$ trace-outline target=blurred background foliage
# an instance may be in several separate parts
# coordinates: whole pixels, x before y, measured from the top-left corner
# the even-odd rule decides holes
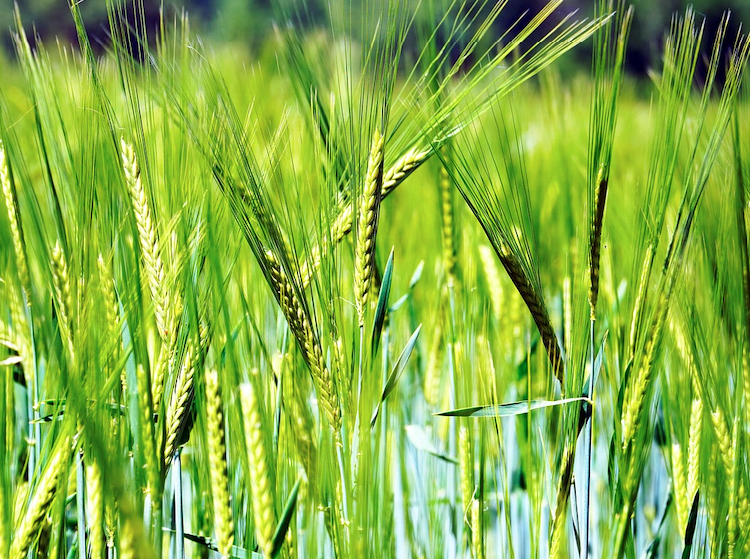
[[[187,13],[192,29],[204,39],[216,44],[231,43],[257,54],[267,45],[275,27],[289,24],[310,28],[327,27],[328,13],[341,13],[330,9],[331,4],[342,3],[350,9],[353,24],[358,24],[356,14],[371,5],[372,0],[175,0],[166,3],[155,0],[143,0],[148,26],[157,30],[163,13],[167,22]],[[631,0],[636,10],[630,41],[627,66],[631,73],[645,74],[657,58],[672,15],[683,11],[689,3],[706,21],[706,37],[713,37],[723,12],[731,11],[730,37],[744,23],[743,30],[750,24],[750,2],[746,0]],[[66,0],[0,0],[0,58],[12,58],[16,5],[27,34],[42,40],[46,45],[58,40],[64,43],[77,44],[74,23]],[[93,43],[102,53],[109,43],[106,7],[104,0],[78,0]],[[538,12],[547,0],[510,1],[497,22],[499,35],[514,23]],[[565,2],[557,15],[558,21],[577,10],[576,19],[592,17],[594,0],[571,0]],[[591,54],[584,48],[575,50],[574,59],[568,61],[572,68],[588,69]],[[706,51],[711,45],[704,45]]]

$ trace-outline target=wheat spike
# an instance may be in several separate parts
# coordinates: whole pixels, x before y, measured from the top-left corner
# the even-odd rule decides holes
[[[207,418],[208,452],[211,483],[213,491],[213,504],[215,529],[217,536],[217,546],[221,554],[225,557],[230,557],[234,535],[232,512],[229,490],[229,485],[222,401],[217,370],[207,370],[205,374],[206,386]]]
[[[319,396],[319,401],[334,432],[339,433],[341,426],[341,412],[339,398],[324,356],[320,341],[310,324],[305,310],[298,299],[297,295],[275,256],[271,251],[266,251],[266,260],[274,289],[280,306],[288,322],[290,329],[297,340],[305,360],[310,367],[312,378]]]
[[[482,513],[482,503],[480,499],[473,498],[471,502],[471,526],[473,549],[475,559],[484,559],[485,555],[484,550],[484,543]]]
[[[647,292],[653,260],[653,244],[649,244],[646,251],[644,261],[642,267],[639,281],[638,290],[634,306],[630,330],[630,337],[629,342],[630,354],[632,357],[635,353],[637,338],[637,334],[639,331],[639,326],[641,319],[642,308]]]
[[[555,375],[564,390],[563,365],[563,358],[561,348],[542,296],[537,290],[527,276],[523,268],[507,245],[503,243],[497,253],[499,258],[509,277],[515,286],[524,302],[528,308],[540,334],[542,342],[546,350]]]
[[[263,428],[256,394],[253,386],[249,383],[241,386],[241,398],[244,417],[244,429],[250,474],[251,496],[256,537],[259,547],[267,557],[271,557],[273,532],[275,525],[272,493],[270,476],[266,460],[267,455],[263,439]]]
[[[36,535],[41,528],[49,508],[56,494],[58,479],[65,472],[70,452],[70,440],[67,436],[58,446],[46,467],[44,472],[26,509],[26,513],[17,525],[12,540],[10,552],[11,559],[24,559]]]
[[[177,437],[190,410],[187,409],[194,392],[193,384],[195,371],[197,365],[198,357],[192,341],[188,341],[183,362],[175,382],[167,409],[166,422],[166,435],[164,449],[164,464],[166,469],[171,463],[176,447]]]
[[[453,185],[448,170],[444,165],[440,167],[439,181],[441,216],[441,229],[443,260],[443,264],[450,286],[454,282],[457,262],[456,255],[455,230],[455,215],[453,195]]]
[[[20,282],[29,297],[30,281],[27,261],[25,255],[23,234],[15,191],[11,182],[10,174],[6,157],[6,153],[2,141],[0,141],[0,185],[2,188],[8,215],[11,232],[11,236]]]
[[[68,268],[64,253],[58,240],[53,248],[51,266],[52,271],[54,288],[57,302],[58,323],[60,327],[62,336],[67,345],[71,358],[74,356],[73,337],[71,321],[72,317],[72,300]]]
[[[87,522],[89,526],[90,532],[88,540],[91,546],[91,555],[92,559],[102,559],[104,556],[104,545],[105,541],[104,530],[104,521],[103,488],[101,468],[93,455],[89,455],[86,464],[87,473],[86,478],[87,483],[86,494],[88,501],[88,515]]]
[[[355,250],[355,299],[360,328],[364,326],[364,316],[373,272],[375,244],[377,232],[381,191],[383,158],[384,154],[384,138],[377,129],[374,134],[368,165],[364,189],[362,193],[359,212],[358,232]]]
[[[590,318],[592,321],[596,319],[596,308],[599,291],[599,281],[602,227],[608,187],[608,174],[606,165],[602,165],[597,174],[594,195],[594,215],[591,223],[590,240],[589,265],[590,282],[589,287]]]
[[[138,233],[139,243],[149,289],[153,305],[155,318],[160,337],[166,343],[170,337],[170,325],[167,296],[165,290],[165,273],[158,242],[156,228],[144,187],[142,183],[139,165],[132,145],[121,139],[121,154],[126,181],[134,212]]]
[[[680,528],[683,534],[687,523],[690,503],[688,502],[687,481],[682,450],[680,443],[673,443],[671,450],[672,476],[673,490],[675,497],[675,502],[677,511],[678,521]]]
[[[420,149],[414,146],[391,167],[384,175],[380,196],[381,200],[386,197],[424,162],[433,154],[432,149]],[[351,204],[343,204],[334,220],[330,223],[330,238],[333,246],[337,245],[353,228],[353,208]],[[319,244],[312,247],[306,260],[301,267],[302,288],[306,289],[309,285],[313,275],[319,268],[322,258],[326,256],[331,248],[328,244]]]
[[[472,456],[471,440],[469,430],[466,425],[459,426],[459,437],[458,441],[459,461],[460,487],[464,514],[470,513],[470,509],[473,497],[474,477],[474,466]]]

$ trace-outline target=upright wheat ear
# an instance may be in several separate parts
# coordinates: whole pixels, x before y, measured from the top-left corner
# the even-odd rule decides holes
[[[19,277],[22,286],[29,296],[29,290],[30,284],[28,267],[25,255],[23,237],[16,196],[12,185],[4,147],[0,140],[0,180],[7,209],[11,232],[11,237],[16,260]]]
[[[272,556],[273,534],[275,524],[271,483],[267,462],[267,455],[263,439],[264,431],[254,387],[250,384],[244,384],[241,388],[241,400],[244,415],[243,419],[250,474],[250,488],[256,537],[259,547],[267,558]]]
[[[127,187],[130,195],[138,231],[139,243],[149,289],[153,305],[155,318],[160,337],[166,343],[169,338],[168,302],[165,287],[165,272],[159,248],[155,224],[141,179],[140,169],[132,146],[121,138],[121,154]]]
[[[360,327],[364,327],[364,317],[373,271],[373,262],[380,204],[384,147],[384,137],[376,130],[374,136],[368,164],[366,179],[360,203],[357,241],[355,249],[355,298],[358,318]]]
[[[57,303],[58,322],[63,339],[67,344],[71,359],[74,355],[73,336],[71,321],[72,315],[72,300],[68,268],[64,253],[58,240],[53,248],[51,265],[53,280]]]
[[[15,529],[10,552],[10,559],[25,559],[29,549],[42,525],[52,502],[56,494],[58,480],[65,472],[70,452],[70,439],[66,438],[56,449],[45,470],[26,509],[25,514]]]
[[[589,267],[590,278],[589,293],[590,315],[591,320],[595,320],[596,316],[596,308],[599,291],[599,275],[601,248],[601,242],[602,228],[608,185],[608,175],[606,166],[601,166],[597,175],[594,196],[594,213],[591,225],[590,238]]]
[[[233,522],[230,498],[222,401],[217,370],[208,370],[205,375],[206,379],[206,389],[209,472],[211,481],[215,528],[219,552],[225,557],[230,557],[233,541]]]
[[[413,147],[403,156],[386,172],[382,182],[381,192],[380,196],[381,200],[387,196],[433,154],[432,149],[420,149]],[[331,223],[330,228],[332,245],[336,246],[353,228],[353,210],[351,204],[346,204],[340,208],[340,212]],[[319,244],[312,247],[306,260],[301,267],[301,274],[303,290],[308,287],[313,275],[320,266],[322,258],[328,254],[332,247],[325,244]]]

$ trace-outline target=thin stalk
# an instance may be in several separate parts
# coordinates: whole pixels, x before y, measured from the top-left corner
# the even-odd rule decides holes
[[[583,405],[589,406],[590,414],[586,420],[586,424],[584,432],[584,448],[585,474],[582,481],[583,489],[583,520],[581,528],[583,549],[581,555],[582,559],[588,559],[589,553],[590,511],[590,496],[592,457],[593,411],[593,407],[588,404]],[[592,317],[590,321],[590,344],[591,366],[589,390],[588,397],[593,401],[594,385],[595,349],[594,345],[595,327],[595,321]]]
[[[82,448],[76,461],[76,496],[77,518],[77,527],[78,553],[79,559],[87,559],[86,544],[86,529],[85,506],[85,486],[84,463],[84,454]]]
[[[175,529],[175,559],[184,559],[184,529],[183,516],[182,483],[181,456],[181,451],[179,447],[175,451],[173,461],[173,481],[174,501],[175,511],[174,515]]]

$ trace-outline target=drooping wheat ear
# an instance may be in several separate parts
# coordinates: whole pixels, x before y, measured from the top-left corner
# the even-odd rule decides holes
[[[205,375],[207,411],[207,427],[210,477],[213,496],[214,521],[219,552],[225,557],[230,557],[233,541],[233,521],[229,490],[228,472],[222,400],[217,370],[207,370]]]
[[[482,500],[474,498],[471,503],[471,519],[472,545],[474,557],[476,559],[484,559],[485,555],[484,550],[483,520],[482,519]]]
[[[267,464],[267,454],[263,439],[264,431],[255,390],[251,383],[241,385],[241,399],[243,411],[243,420],[250,475],[250,487],[256,538],[259,547],[267,557],[271,557],[272,547],[272,539],[275,525],[273,499],[270,476]]]
[[[87,522],[90,530],[89,537],[91,548],[91,555],[92,559],[102,559],[103,557],[105,539],[104,532],[104,520],[103,489],[101,469],[98,462],[93,455],[89,454],[86,463],[86,469],[87,473],[86,478],[87,483],[86,494],[88,501]]]
[[[24,559],[36,535],[41,528],[49,508],[56,494],[58,479],[65,473],[70,453],[70,438],[66,437],[57,447],[44,472],[26,509],[26,513],[16,525],[11,544],[10,555],[11,559]]]
[[[454,282],[457,261],[456,258],[455,227],[454,219],[455,215],[453,185],[448,170],[444,165],[440,167],[439,181],[441,216],[441,229],[443,260],[443,263],[449,286]]]
[[[25,255],[23,234],[18,207],[18,201],[11,180],[4,147],[2,141],[0,141],[0,185],[2,186],[4,198],[8,213],[9,222],[11,230],[11,237],[16,259],[17,268],[21,285],[29,297],[30,280],[27,261]]]
[[[52,271],[54,288],[58,305],[56,310],[59,318],[58,322],[63,339],[66,343],[71,357],[74,355],[73,338],[73,334],[71,325],[72,311],[72,301],[69,272],[64,253],[58,240],[53,248],[51,266]]]
[[[319,338],[312,328],[306,313],[286,275],[272,251],[268,250],[266,254],[266,261],[279,304],[286,318],[290,328],[297,341],[305,360],[310,368],[312,378],[326,417],[334,432],[339,433],[341,426],[341,412],[339,398],[329,370],[327,366]]]
[[[590,282],[589,287],[590,318],[592,321],[596,319],[596,308],[599,291],[599,281],[602,227],[607,195],[608,183],[608,170],[606,165],[601,165],[597,174],[594,195],[594,212],[591,224],[590,238],[589,267]]]
[[[136,369],[136,376],[138,395],[138,402],[140,417],[140,427],[144,458],[144,467],[146,471],[147,483],[147,492],[151,497],[152,501],[156,506],[160,502],[159,485],[159,466],[157,461],[152,402],[150,391],[150,385],[148,376],[143,366],[139,363]]]
[[[472,504],[474,484],[474,466],[472,456],[471,440],[469,430],[466,425],[459,426],[459,441],[458,439],[460,485],[464,516],[470,515],[470,508]]]
[[[695,494],[699,488],[700,459],[701,453],[701,435],[703,408],[701,398],[694,398],[691,404],[691,414],[689,428],[689,434],[688,449],[689,447],[688,460],[687,489],[688,502],[692,505]]]
[[[644,260],[641,271],[636,299],[634,305],[630,331],[629,347],[631,357],[635,354],[637,335],[641,318],[643,303],[647,293],[653,260],[653,244],[649,244],[646,251]]]
[[[355,250],[355,300],[360,328],[364,326],[364,316],[373,273],[373,261],[377,231],[383,174],[384,138],[377,129],[374,134],[368,165],[364,188],[361,195],[358,219],[357,240]]]
[[[194,375],[197,364],[197,354],[192,341],[188,341],[183,362],[174,384],[167,409],[166,420],[166,434],[164,448],[164,459],[165,471],[171,463],[176,447],[177,438],[190,411],[188,407],[194,392]]]
[[[562,548],[562,543],[564,538],[569,497],[572,479],[575,448],[566,443],[563,454],[562,471],[558,483],[557,499],[551,537],[549,558],[554,559],[561,556]]]
[[[681,532],[683,534],[688,520],[689,507],[692,503],[688,501],[687,482],[683,455],[681,445],[676,442],[672,444],[671,451],[672,475],[673,490],[677,512],[678,522]]]
[[[554,373],[564,391],[564,380],[563,376],[564,366],[561,348],[556,334],[551,322],[546,305],[542,296],[528,277],[521,264],[516,257],[505,243],[501,243],[500,249],[497,253],[502,264],[530,312],[533,319],[538,329]]]
[[[139,243],[146,276],[154,310],[155,318],[160,337],[166,343],[170,336],[170,322],[168,312],[168,304],[165,283],[165,273],[160,251],[155,223],[142,181],[140,172],[133,146],[121,138],[121,154],[127,187],[130,195],[138,232]]]
[[[429,149],[420,149],[414,146],[392,166],[385,174],[382,182],[381,195],[381,200],[386,197],[402,182],[432,155],[433,151]],[[337,216],[330,224],[330,238],[333,246],[337,245],[351,230],[353,226],[353,208],[351,204],[343,204]],[[307,289],[314,274],[320,266],[322,259],[332,247],[327,244],[319,244],[312,247],[306,260],[301,267],[302,288]]]

